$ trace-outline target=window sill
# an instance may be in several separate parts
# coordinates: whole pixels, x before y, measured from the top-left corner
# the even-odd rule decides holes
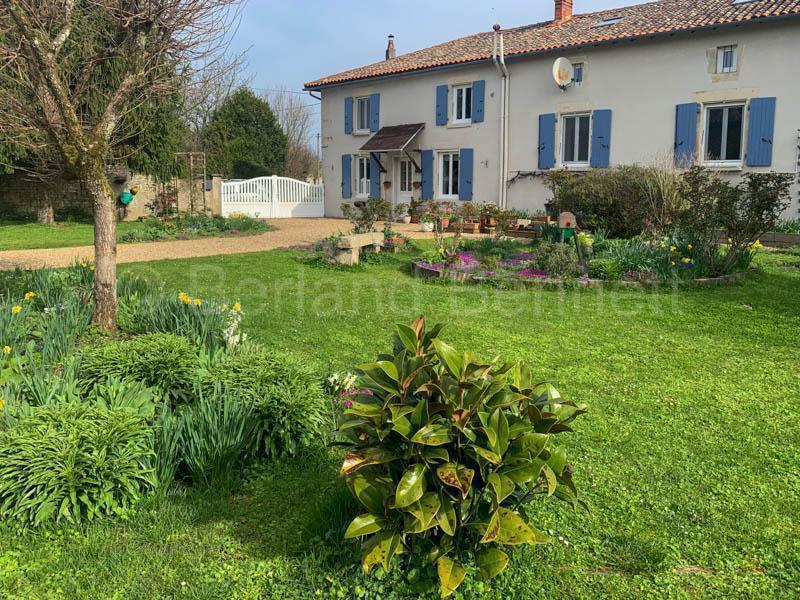
[[[352,134],[353,136],[362,137],[369,136],[372,132],[368,130],[354,130]]]
[[[473,121],[465,121],[461,122],[455,122],[449,123],[447,127],[451,129],[465,128],[473,125]]]
[[[592,169],[590,163],[562,163],[562,168],[568,171],[588,171]]]
[[[726,171],[731,172],[742,171],[744,168],[743,162],[720,162],[706,161],[701,165],[707,168],[719,171]]]

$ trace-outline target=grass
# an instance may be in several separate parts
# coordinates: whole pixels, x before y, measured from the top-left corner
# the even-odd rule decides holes
[[[511,567],[489,592],[474,584],[464,590],[463,598],[787,598],[800,596],[800,428],[797,423],[800,394],[800,253],[788,252],[761,257],[762,271],[733,286],[668,290],[565,290],[500,291],[471,286],[435,285],[410,278],[405,258],[392,258],[351,272],[307,266],[293,250],[135,265],[132,269],[192,294],[241,299],[246,329],[255,339],[275,347],[307,352],[321,375],[366,361],[387,347],[392,326],[422,313],[447,325],[443,339],[487,357],[525,358],[541,378],[557,381],[564,396],[591,405],[570,440],[576,482],[592,510],[577,513],[560,504],[534,504],[529,511],[534,522],[560,536],[552,546],[514,551]],[[259,468],[240,492],[228,498],[186,491],[142,508],[130,521],[96,524],[81,531],[21,536],[0,528],[0,598],[400,598],[406,591],[399,576],[371,579],[360,574],[355,546],[338,539],[354,508],[335,473],[341,456],[335,450]]]
[[[0,251],[83,246],[88,246],[94,243],[93,225],[89,223],[71,222],[62,222],[51,225],[44,225],[36,223],[23,223],[16,221],[0,220]],[[118,235],[142,228],[142,224],[138,222],[122,222],[117,225]]]

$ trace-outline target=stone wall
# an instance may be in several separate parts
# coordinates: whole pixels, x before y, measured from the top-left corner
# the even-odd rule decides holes
[[[219,199],[215,203],[214,190],[206,190],[203,181],[176,180],[168,183],[162,183],[149,176],[118,171],[110,177],[115,196],[128,189],[138,185],[139,191],[131,205],[124,209],[119,208],[119,219],[127,221],[137,220],[152,214],[147,205],[152,204],[159,196],[172,190],[176,191],[179,212],[202,212],[206,210],[220,212]],[[44,187],[42,183],[31,180],[21,174],[0,175],[0,214],[4,217],[36,217],[38,206],[44,201]],[[92,204],[79,181],[61,181],[56,184],[52,199],[56,220],[75,219],[92,219]],[[214,179],[216,189],[222,182],[218,177]]]

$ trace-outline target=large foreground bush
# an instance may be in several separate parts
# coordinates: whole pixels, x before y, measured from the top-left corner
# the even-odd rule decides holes
[[[337,431],[353,443],[340,472],[365,512],[354,519],[344,535],[348,538],[365,538],[362,565],[367,572],[378,564],[388,571],[397,558],[404,555],[407,562],[430,570],[435,564],[443,597],[452,593],[465,580],[467,563],[476,562],[481,578],[489,580],[503,571],[509,561],[506,548],[522,544],[548,543],[548,536],[528,523],[521,510],[536,497],[555,497],[578,506],[577,495],[565,450],[555,441],[555,435],[570,430],[569,424],[586,409],[564,400],[549,384],[535,384],[529,367],[521,363],[482,362],[470,353],[459,353],[437,338],[441,327],[426,331],[423,318],[409,326],[398,326],[393,354],[380,356],[376,362],[361,366],[360,388],[346,395]]]
[[[206,394],[211,394],[217,384],[226,392],[253,405],[254,413],[252,417],[258,421],[256,433],[257,452],[264,457],[277,457],[283,455],[294,455],[302,448],[321,441],[329,427],[329,405],[325,399],[320,380],[307,361],[284,352],[269,351],[254,345],[249,345],[227,355],[221,363],[211,368],[203,381]]]
[[[172,402],[188,402],[191,398],[197,369],[199,353],[197,347],[183,337],[165,333],[156,333],[134,337],[130,340],[109,342],[86,352],[83,356],[81,366],[81,379],[84,386],[88,389],[113,377],[117,379],[132,379],[162,391]]]
[[[129,410],[109,410],[84,404],[65,404],[56,406],[33,408],[29,414],[20,418],[8,429],[0,431],[0,518],[14,520],[25,526],[35,526],[49,522],[64,522],[75,523],[100,517],[116,515],[132,507],[140,497],[155,485],[152,468],[152,433],[142,417]]]

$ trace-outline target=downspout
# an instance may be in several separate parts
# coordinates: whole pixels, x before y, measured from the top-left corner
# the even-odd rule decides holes
[[[510,73],[506,66],[504,44],[504,37],[502,33],[500,35],[500,62],[505,78],[505,84],[503,114],[503,146],[502,151],[503,161],[503,168],[501,173],[502,195],[501,208],[508,209],[508,203],[507,199],[508,193],[508,171],[509,149],[510,127],[510,104],[511,82]]]
[[[499,161],[499,178],[498,203],[500,208],[505,208],[506,204],[507,188],[508,129],[508,92],[510,81],[509,72],[505,63],[503,36],[498,25],[494,25],[494,39],[492,60],[501,77],[501,99]]]

